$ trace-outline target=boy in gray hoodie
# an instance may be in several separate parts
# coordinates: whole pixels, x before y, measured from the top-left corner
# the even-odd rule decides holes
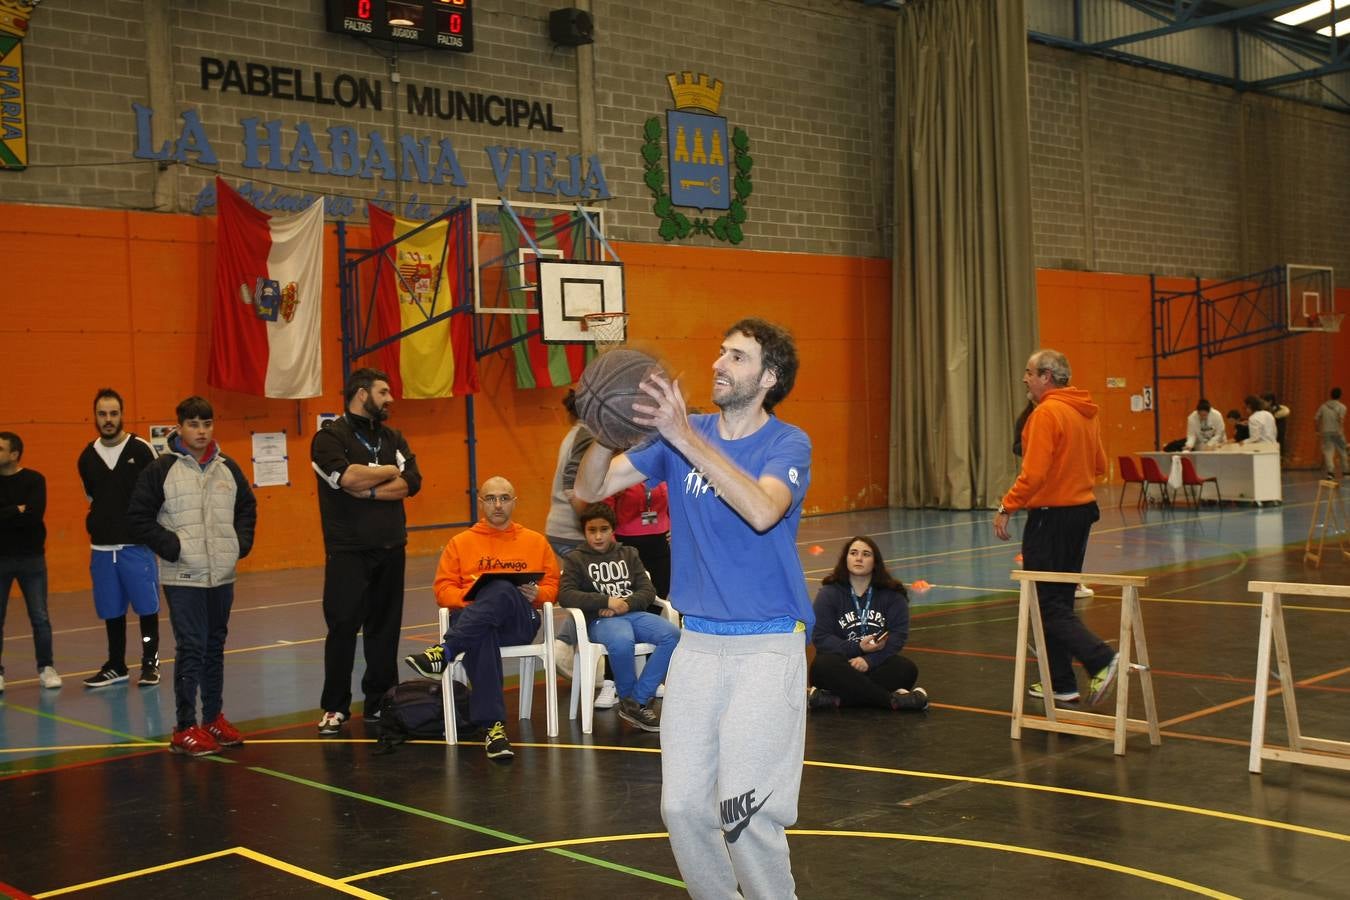
[[[654,603],[656,595],[652,582],[636,550],[614,541],[615,516],[611,507],[594,503],[577,515],[586,541],[562,558],[559,604],[581,610],[586,616],[589,638],[606,646],[618,694],[620,718],[645,731],[659,731],[659,717],[651,704],[658,687],[665,679],[671,656],[680,637],[679,629],[663,617],[647,611]],[[634,647],[638,642],[656,645],[641,674],[637,675]]]

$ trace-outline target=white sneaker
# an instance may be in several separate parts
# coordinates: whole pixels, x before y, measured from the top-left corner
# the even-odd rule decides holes
[[[4,675],[0,673],[0,692],[3,692],[5,687],[5,682]]]
[[[40,669],[38,679],[42,688],[53,689],[61,687],[62,683],[62,678],[52,666],[48,666]]]
[[[605,679],[597,695],[593,704],[595,709],[610,709],[617,705],[618,701],[617,691],[614,681]]]
[[[573,677],[575,649],[573,646],[555,638],[553,648],[555,656],[555,664],[557,671],[570,681]]]
[[[655,695],[656,698],[664,698],[665,694],[665,688],[664,683],[661,683],[656,690]]]
[[[1075,599],[1084,599],[1093,597],[1095,593],[1094,590],[1083,584],[1079,584],[1075,589]]]

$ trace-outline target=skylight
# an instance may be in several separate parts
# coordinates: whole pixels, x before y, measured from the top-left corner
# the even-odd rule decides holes
[[[1293,26],[1321,17],[1329,16],[1333,10],[1333,0],[1315,0],[1274,18],[1276,21]],[[1335,9],[1341,9],[1350,6],[1350,0],[1334,0]],[[1338,27],[1338,34],[1344,33],[1341,29],[1345,26],[1342,22]],[[1331,33],[1329,27],[1318,32],[1325,34]]]

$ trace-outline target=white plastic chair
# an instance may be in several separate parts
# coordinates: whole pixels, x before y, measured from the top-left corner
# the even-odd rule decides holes
[[[518,718],[531,719],[536,667],[543,664],[547,729],[548,737],[557,737],[559,732],[555,663],[553,651],[554,628],[553,623],[553,603],[544,603],[540,613],[542,620],[542,642],[501,647],[502,659],[519,659],[519,693]],[[462,662],[462,652],[442,671],[441,678],[444,726],[446,743],[452,745],[457,743],[457,728],[452,680],[468,683]],[[441,638],[449,629],[450,609],[440,607],[438,620]]]
[[[608,653],[604,644],[590,640],[582,611],[574,608],[568,608],[577,629],[577,645],[575,650],[574,669],[569,707],[569,719],[575,720],[580,707],[583,734],[592,734],[597,679],[603,658]],[[655,652],[656,646],[650,643],[636,643],[635,647],[636,673],[640,677],[648,656]],[[662,616],[678,627],[680,623],[679,615],[665,599],[657,598],[655,602]]]

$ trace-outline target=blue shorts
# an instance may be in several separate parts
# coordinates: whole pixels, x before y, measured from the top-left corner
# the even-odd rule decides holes
[[[159,612],[159,585],[158,562],[153,552],[143,545],[131,545],[119,550],[92,550],[90,566],[95,609],[99,618],[105,620],[125,615],[129,606],[139,615],[149,615]]]

